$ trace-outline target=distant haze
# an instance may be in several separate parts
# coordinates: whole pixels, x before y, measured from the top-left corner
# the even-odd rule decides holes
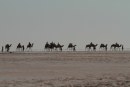
[[[99,44],[102,43],[108,43],[109,47],[111,43],[119,42],[117,43],[124,44],[126,48],[130,48],[130,0],[0,0],[0,48],[7,43],[9,43],[13,44],[12,50],[13,48],[14,50],[19,42],[25,45],[27,45],[29,41],[34,43],[34,49],[42,49],[47,41],[50,42],[54,42],[58,43],[58,42],[65,45],[64,49],[66,49],[68,44],[68,43],[73,42],[71,43],[77,44],[77,49],[84,49],[85,45],[91,42]]]

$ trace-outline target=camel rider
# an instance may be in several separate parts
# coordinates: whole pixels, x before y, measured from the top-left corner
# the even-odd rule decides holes
[[[47,48],[49,45],[49,43],[47,41],[45,45]]]
[[[29,41],[29,46],[31,46],[31,43]]]
[[[19,46],[21,46],[20,42],[18,45]]]
[[[57,45],[58,46],[60,46],[59,41]]]
[[[91,45],[93,45],[92,41],[90,44]]]
[[[45,43],[48,44],[48,42]]]

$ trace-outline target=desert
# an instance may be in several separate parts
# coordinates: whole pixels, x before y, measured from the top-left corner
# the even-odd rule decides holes
[[[111,52],[34,52],[14,53],[1,53],[0,56],[0,87],[130,87],[130,53],[129,51],[119,52],[113,52],[109,51]]]

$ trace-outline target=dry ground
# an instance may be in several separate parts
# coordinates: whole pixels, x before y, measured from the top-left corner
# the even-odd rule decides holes
[[[0,87],[130,87],[130,52],[49,52],[45,52],[41,53],[13,53],[9,54],[5,53],[4,54],[0,54]]]

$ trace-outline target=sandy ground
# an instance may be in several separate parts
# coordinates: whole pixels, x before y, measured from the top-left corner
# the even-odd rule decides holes
[[[41,53],[13,53],[9,54],[5,53],[4,54],[0,54],[0,87],[130,87],[130,52],[53,52],[47,53],[49,52],[45,52]]]

